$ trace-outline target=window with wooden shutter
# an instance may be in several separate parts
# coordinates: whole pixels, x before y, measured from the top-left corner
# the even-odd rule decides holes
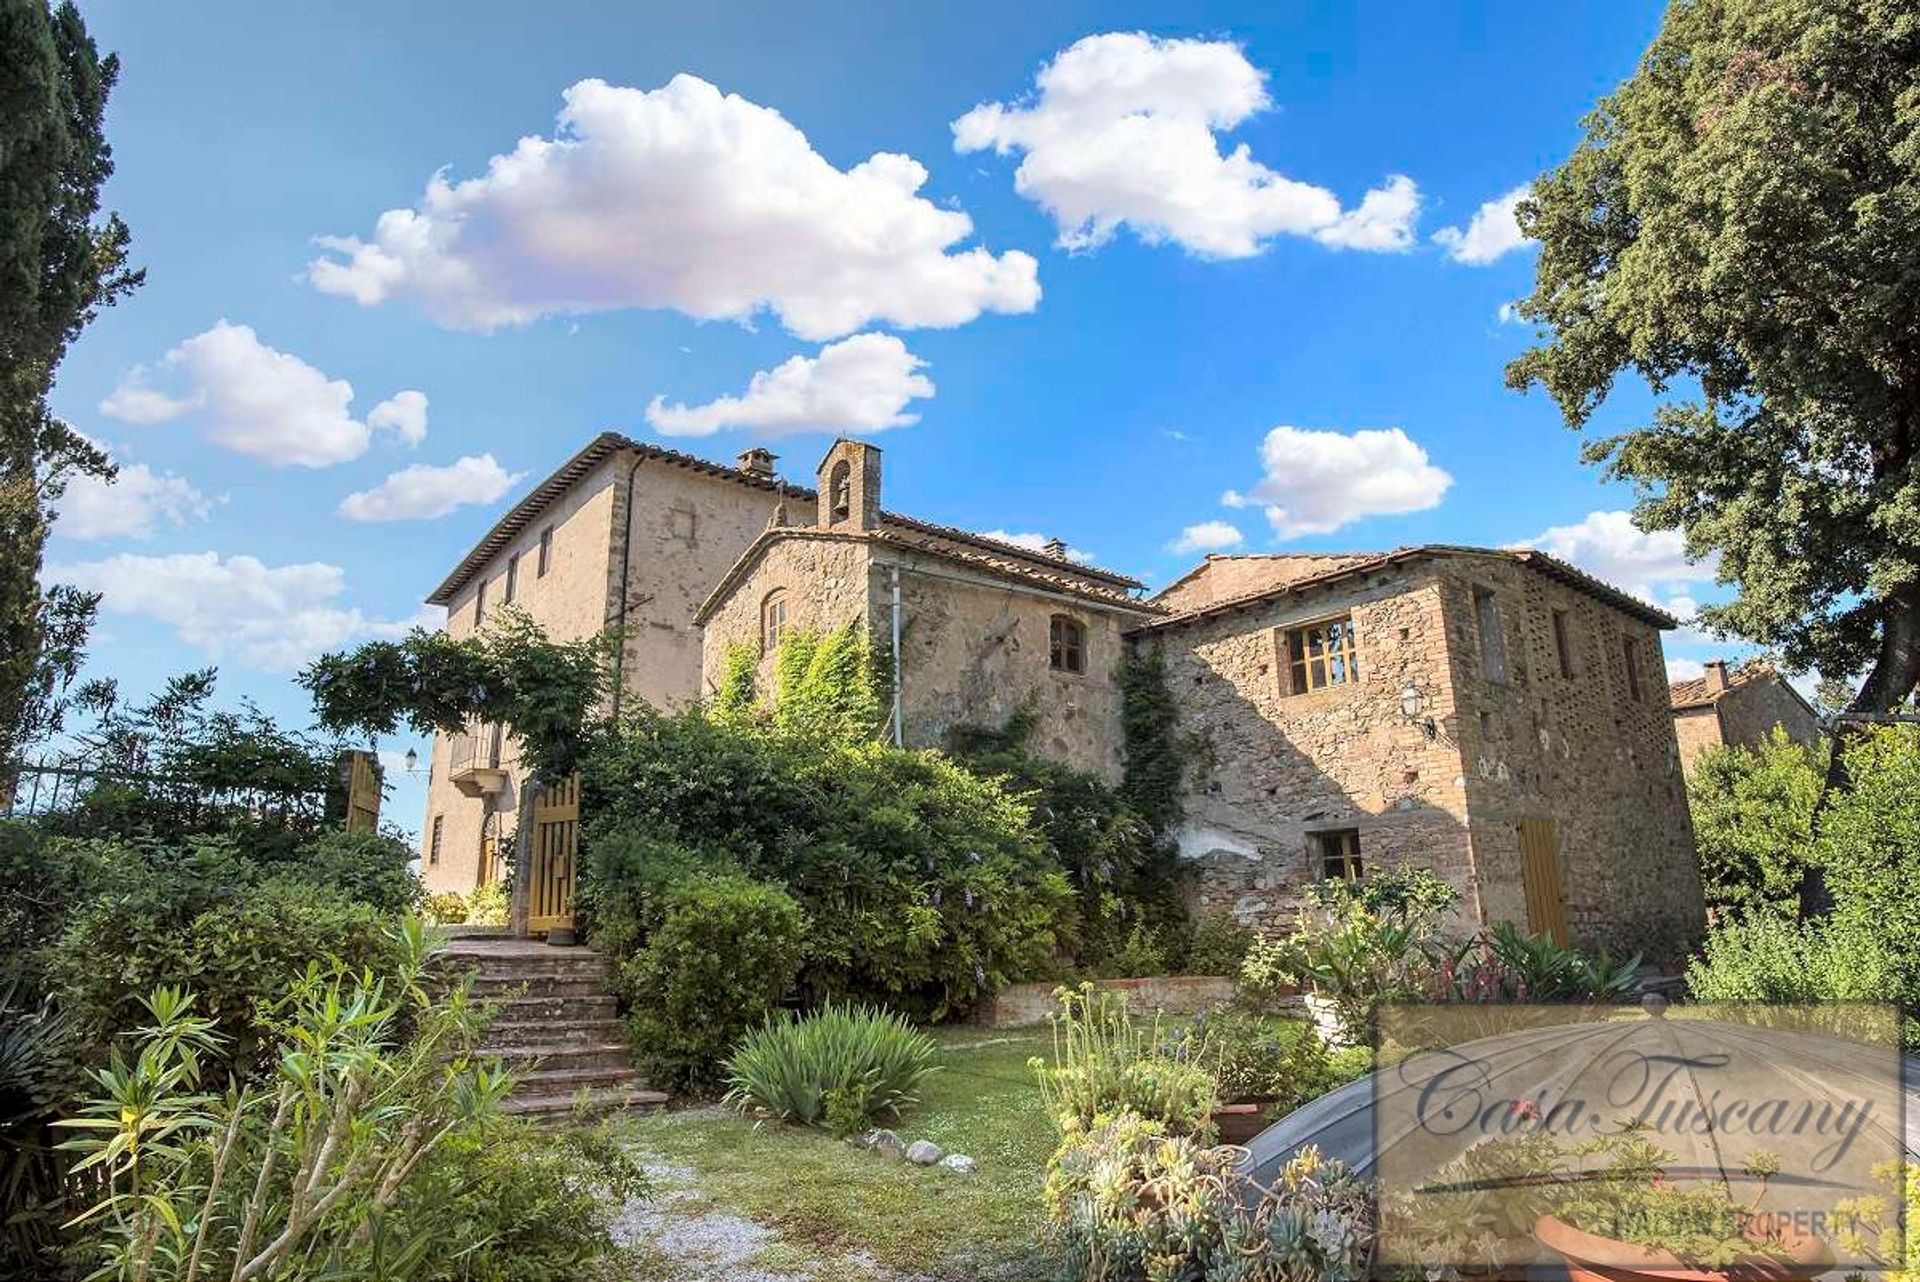
[[[1310,833],[1309,839],[1323,879],[1355,881],[1362,876],[1363,870],[1358,829],[1347,828]]]

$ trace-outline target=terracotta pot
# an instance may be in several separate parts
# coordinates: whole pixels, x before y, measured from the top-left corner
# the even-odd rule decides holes
[[[1826,1245],[1815,1237],[1800,1235],[1787,1238],[1783,1244],[1789,1255],[1758,1254],[1741,1259],[1723,1270],[1697,1270],[1668,1251],[1615,1241],[1579,1230],[1552,1216],[1542,1216],[1536,1224],[1537,1239],[1565,1259],[1572,1282],[1788,1282],[1811,1279],[1831,1269],[1835,1263]]]
[[[1219,1105],[1212,1113],[1221,1144],[1244,1145],[1268,1126],[1267,1111],[1272,1101],[1269,1097],[1237,1100]]]

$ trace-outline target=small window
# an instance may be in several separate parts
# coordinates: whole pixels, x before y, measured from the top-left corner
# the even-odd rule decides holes
[[[1054,670],[1075,673],[1084,673],[1086,669],[1086,648],[1084,627],[1078,620],[1066,615],[1053,615],[1050,622],[1049,666]]]
[[[443,832],[444,816],[437,815],[432,818],[430,840],[428,848],[428,866],[438,866],[441,861],[443,842]]]
[[[1308,835],[1323,877],[1328,880],[1358,881],[1363,872],[1358,829],[1350,828],[1315,832]]]
[[[830,499],[830,524],[850,519],[851,513],[851,471],[849,463],[843,459],[834,465],[830,473],[829,491]]]
[[[536,577],[545,577],[551,568],[554,531],[550,525],[540,532],[537,556]]]
[[[1575,675],[1574,653],[1569,612],[1563,609],[1552,609],[1551,614],[1552,629],[1560,676],[1564,679],[1573,679]]]
[[[503,603],[511,604],[516,600],[517,590],[518,567],[520,559],[520,554],[516,553],[508,558],[503,595]]]
[[[1483,676],[1490,682],[1503,685],[1507,680],[1507,663],[1500,610],[1496,596],[1491,589],[1477,588],[1473,592],[1480,647]]]
[[[1643,700],[1643,692],[1638,639],[1630,635],[1622,638],[1622,651],[1626,684],[1629,697],[1636,702]]]
[[[1358,681],[1357,658],[1351,617],[1347,616],[1292,630],[1287,634],[1292,693],[1302,693]]]
[[[474,621],[476,627],[484,622],[486,609],[487,587],[486,581],[482,578],[477,585],[475,598]]]
[[[787,630],[788,613],[785,590],[776,589],[764,598],[761,615],[763,653],[776,649]]]

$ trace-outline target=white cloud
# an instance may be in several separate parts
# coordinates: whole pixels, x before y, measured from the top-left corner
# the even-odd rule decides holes
[[[1398,428],[1360,430],[1350,433],[1279,426],[1270,431],[1260,446],[1264,477],[1248,492],[1228,491],[1221,501],[1231,508],[1262,508],[1277,537],[1284,539],[1333,531],[1367,516],[1411,513],[1438,506],[1454,478],[1430,461],[1425,450]]]
[[[370,429],[392,431],[401,442],[409,446],[416,446],[424,440],[427,433],[429,400],[424,393],[416,390],[404,390],[375,406],[366,419]]]
[[[1694,679],[1704,675],[1704,665],[1700,661],[1679,657],[1669,657],[1666,662],[1666,667],[1669,683],[1675,683]]]
[[[803,133],[777,113],[685,73],[652,92],[585,79],[568,88],[553,138],[524,137],[511,153],[493,156],[484,175],[455,183],[436,173],[416,207],[382,213],[370,238],[322,237],[328,255],[311,264],[308,277],[314,287],[370,305],[397,299],[413,300],[441,325],[485,331],[550,315],[634,308],[673,308],[700,319],[748,320],[765,307],[801,338],[825,341],[879,320],[905,327],[959,325],[987,311],[1030,312],[1039,300],[1036,261],[1019,251],[953,250],[973,233],[968,215],[917,195],[929,174],[910,156],[880,152],[842,172],[817,153]]]
[[[293,671],[321,652],[366,640],[397,637],[428,616],[396,621],[379,620],[337,603],[347,587],[342,569],[324,562],[269,566],[250,556],[227,557],[208,552],[165,556],[124,555],[48,568],[46,579],[103,593],[102,609],[109,614],[149,618],[173,629],[183,642],[215,658],[229,658],[271,672]]]
[[[1530,196],[1530,185],[1522,185],[1493,200],[1484,203],[1477,209],[1465,230],[1453,226],[1445,227],[1435,232],[1432,239],[1446,250],[1450,258],[1459,263],[1478,266],[1489,264],[1529,243],[1518,227],[1515,212],[1518,203]]]
[[[448,466],[413,465],[392,474],[376,487],[348,495],[339,505],[339,514],[353,521],[370,522],[432,519],[447,515],[462,506],[495,503],[525,474],[506,472],[490,454],[463,457]]]
[[[874,432],[918,422],[919,414],[905,412],[910,399],[932,397],[935,385],[919,371],[925,364],[892,335],[864,333],[821,348],[817,357],[795,356],[773,369],[754,373],[743,396],[723,396],[704,405],[690,407],[654,397],[645,410],[647,422],[668,436],[704,436],[728,428],[752,429],[767,438],[809,431]]]
[[[1180,536],[1168,545],[1169,551],[1182,554],[1218,551],[1237,546],[1245,540],[1239,529],[1230,523],[1218,520],[1211,520],[1185,527]]]
[[[1232,128],[1271,106],[1263,75],[1232,42],[1158,38],[1142,33],[1110,33],[1086,37],[1064,50],[1037,73],[1037,94],[1025,102],[980,104],[952,124],[957,152],[1024,153],[1015,175],[1016,189],[1054,217],[1061,247],[1084,250],[1105,243],[1123,224],[1149,244],[1170,240],[1198,255],[1227,259],[1255,255],[1276,235],[1308,236],[1332,247],[1395,251],[1410,247],[1420,198],[1413,181],[1397,175],[1345,213],[1332,190],[1290,179],[1255,160],[1244,142],[1223,156],[1216,131]]]
[[[1006,543],[1032,551],[1046,554],[1049,537],[1037,532],[1011,532],[1004,530],[983,531],[981,537]],[[1085,564],[1093,564],[1096,558],[1092,553],[1078,548],[1068,547],[1065,553],[1066,559]]]
[[[1617,510],[1592,512],[1577,524],[1552,527],[1516,546],[1535,547],[1571,563],[1606,582],[1652,603],[1662,603],[1662,593],[1687,585],[1714,582],[1717,554],[1699,562],[1688,561],[1683,534],[1672,530],[1644,532],[1634,525],[1630,512]],[[1664,605],[1683,620],[1691,619],[1697,608],[1691,596],[1677,595]]]
[[[59,515],[56,528],[60,535],[79,540],[151,537],[162,522],[176,526],[207,519],[214,502],[184,478],[174,473],[157,473],[145,464],[121,464],[112,482],[90,475],[79,475],[70,480],[57,507]]]
[[[346,380],[333,379],[298,357],[262,343],[252,328],[222,320],[207,331],[179,343],[155,366],[135,366],[99,407],[103,413],[127,422],[153,424],[186,417],[196,418],[209,440],[276,465],[329,466],[359,457],[368,447],[372,429],[351,415],[352,387]],[[411,444],[414,426],[424,435],[426,398],[418,392],[404,392],[375,408],[379,427],[389,427]]]
[[[1524,324],[1524,319],[1519,313],[1517,303],[1511,301],[1500,304],[1496,311],[1496,319],[1503,324]]]

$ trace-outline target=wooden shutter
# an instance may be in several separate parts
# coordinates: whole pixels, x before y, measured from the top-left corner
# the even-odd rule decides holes
[[[1549,818],[1527,818],[1518,825],[1529,933],[1547,936],[1562,947],[1569,946],[1569,934],[1565,916],[1562,872],[1556,822]]]

